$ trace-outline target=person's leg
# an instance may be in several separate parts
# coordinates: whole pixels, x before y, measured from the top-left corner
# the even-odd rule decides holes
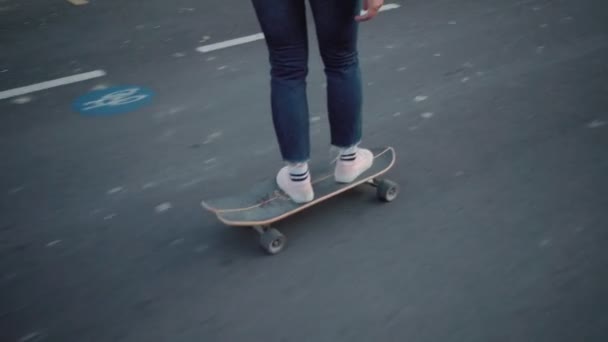
[[[271,105],[273,122],[282,156],[285,161],[294,163],[299,162],[305,162],[310,158],[309,115],[306,88],[306,77],[308,73],[308,47],[305,6],[304,0],[252,0],[257,17],[265,37],[268,48],[271,71]]]
[[[321,56],[324,63],[327,80],[327,102],[331,136],[331,143],[341,149],[340,157],[337,163],[335,177],[338,182],[350,182],[370,167],[373,161],[373,155],[367,150],[357,148],[362,138],[362,83],[357,50],[358,24],[355,20],[355,16],[359,14],[361,9],[360,0],[310,0],[311,7],[314,17]]]
[[[289,164],[278,172],[277,179],[278,186],[283,190],[296,202],[306,202],[312,200],[314,196],[311,184],[307,161],[310,157],[310,148],[309,117],[306,89],[306,78],[308,71],[308,48],[305,5],[304,0],[252,0],[257,17],[266,39],[271,67],[271,105],[273,122],[282,158]]]

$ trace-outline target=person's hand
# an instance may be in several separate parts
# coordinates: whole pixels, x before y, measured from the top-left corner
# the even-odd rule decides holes
[[[363,9],[365,12],[364,14],[356,16],[355,19],[356,20],[360,22],[371,20],[372,18],[376,16],[382,6],[384,2],[384,0],[363,0]]]

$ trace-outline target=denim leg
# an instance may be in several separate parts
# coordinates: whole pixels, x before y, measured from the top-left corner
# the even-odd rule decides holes
[[[306,88],[306,79],[308,72],[308,39],[306,23],[306,13],[304,0],[252,0],[253,5],[259,22],[266,39],[269,53],[269,60],[271,67],[271,105],[273,122],[282,157],[287,162],[300,162],[307,161],[310,157],[310,135],[309,112]]]
[[[361,10],[360,0],[310,0],[311,7],[315,22],[319,46],[327,79],[327,102],[332,145],[339,147],[350,147],[360,142],[362,133],[362,83],[359,65],[357,45],[358,25],[354,18]]]

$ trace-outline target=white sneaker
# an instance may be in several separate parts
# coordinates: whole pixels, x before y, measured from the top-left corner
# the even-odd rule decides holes
[[[277,184],[281,190],[285,192],[294,202],[299,203],[304,203],[312,201],[314,198],[314,193],[309,172],[307,170],[307,175],[305,180],[292,180],[292,176],[290,175],[289,168],[285,165],[278,173],[276,179]]]
[[[353,160],[344,160],[343,156],[339,157],[336,163],[335,174],[335,181],[341,183],[351,183],[364,172],[370,168],[373,164],[374,157],[372,151],[362,148],[358,148]]]

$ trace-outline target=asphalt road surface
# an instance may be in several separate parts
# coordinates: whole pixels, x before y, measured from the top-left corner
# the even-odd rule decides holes
[[[196,48],[252,35],[260,31],[249,1],[94,1],[0,0],[0,341],[56,341],[478,341],[608,341],[608,3],[604,0],[400,0],[361,28],[360,50],[365,86],[364,146],[394,145],[399,159],[389,176],[403,186],[400,197],[393,203],[379,204],[371,188],[362,186],[276,225],[288,238],[288,247],[278,256],[264,255],[252,230],[226,227],[199,206],[202,199],[236,193],[263,178],[272,177],[281,164],[270,118],[268,63],[263,39],[203,53]],[[314,160],[330,159],[322,66],[314,43],[311,52],[309,86]],[[93,97],[116,86],[137,97],[127,106],[115,98]],[[94,116],[91,107],[107,110]]]

